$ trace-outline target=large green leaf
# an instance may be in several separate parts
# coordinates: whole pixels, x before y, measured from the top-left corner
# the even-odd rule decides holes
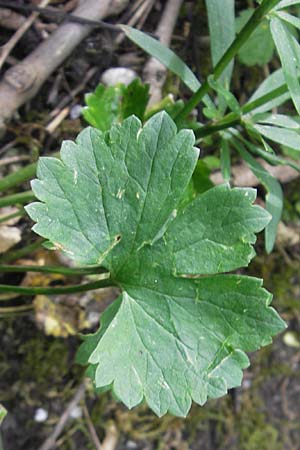
[[[281,61],[284,74],[294,105],[298,113],[300,113],[300,85],[298,77],[298,69],[300,61],[300,46],[296,39],[290,32],[286,25],[278,17],[272,17],[271,22],[271,30],[274,42]]]
[[[138,78],[126,86],[123,84],[118,84],[115,86],[110,86],[98,85],[93,93],[88,93],[85,97],[86,106],[83,110],[82,114],[88,123],[102,131],[106,131],[110,129],[112,124],[121,122],[132,114],[143,120],[149,97],[149,85],[143,85]]]
[[[285,325],[269,305],[271,297],[261,286],[260,280],[239,275],[214,275],[220,272],[247,265],[254,253],[252,245],[255,241],[255,233],[263,229],[269,221],[269,214],[258,206],[252,206],[256,192],[251,189],[230,189],[227,185],[213,188],[200,195],[183,207],[181,202],[197,162],[198,152],[194,147],[194,137],[192,131],[184,130],[178,132],[172,119],[165,113],[157,113],[143,127],[136,117],[132,116],[106,133],[90,128],[82,132],[75,143],[64,143],[61,153],[61,161],[51,158],[41,158],[38,167],[38,179],[31,184],[40,202],[29,205],[26,210],[36,222],[34,229],[66,252],[76,261],[88,264],[100,263],[109,270],[112,279],[122,290],[121,296],[102,316],[100,330],[94,335],[87,337],[79,352],[79,362],[90,365],[88,371],[98,389],[111,387],[117,396],[130,408],[145,400],[158,415],[168,412],[181,416],[186,415],[193,400],[202,405],[208,397],[218,397],[241,382],[242,371],[249,363],[244,351],[252,351],[269,342]],[[209,275],[203,279],[189,275]]]

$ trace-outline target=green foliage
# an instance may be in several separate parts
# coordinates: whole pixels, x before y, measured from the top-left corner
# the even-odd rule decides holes
[[[270,343],[273,336],[283,329],[284,323],[270,306],[271,296],[263,287],[260,279],[225,273],[247,266],[253,257],[256,234],[265,228],[266,251],[272,251],[282,210],[282,191],[279,182],[255,160],[257,155],[274,165],[287,164],[300,170],[296,163],[275,153],[272,147],[299,156],[300,141],[299,118],[273,111],[291,98],[299,113],[299,76],[300,54],[297,38],[300,19],[281,9],[300,4],[293,0],[261,0],[257,9],[244,11],[234,22],[234,0],[206,1],[214,72],[201,84],[192,71],[175,53],[147,34],[127,26],[121,26],[127,37],[173,72],[194,93],[189,100],[171,100],[169,96],[147,110],[148,88],[136,80],[128,86],[99,87],[87,96],[83,116],[92,127],[82,131],[75,142],[63,142],[60,159],[43,157],[39,160],[36,180],[31,184],[38,201],[25,208],[36,223],[32,229],[47,239],[47,247],[60,249],[76,262],[90,267],[79,269],[80,274],[106,272],[105,278],[86,284],[57,288],[47,287],[47,293],[74,292],[111,285],[119,286],[122,295],[101,315],[101,325],[97,333],[86,337],[78,353],[78,362],[88,366],[87,372],[99,392],[110,388],[130,408],[145,400],[159,416],[168,412],[181,416],[186,416],[193,400],[202,405],[209,398],[219,397],[241,383],[242,371],[249,363],[246,353]],[[283,68],[270,74],[243,106],[229,89],[234,57],[248,65],[269,63],[275,46]],[[266,190],[266,210],[254,204],[256,194],[253,189],[230,188],[232,151],[243,158]],[[210,179],[211,159],[198,159],[199,153],[194,146],[194,132],[198,140],[220,148],[220,156],[210,155],[220,166],[226,184],[214,187]],[[31,178],[35,168],[33,164],[28,170],[4,177],[0,184],[0,190],[8,189]],[[42,289],[0,285],[1,291],[32,294]],[[11,195],[2,199],[2,204],[11,204]],[[235,25],[239,32],[234,39]],[[202,111],[195,110],[203,103]]]
[[[264,169],[258,161],[250,155],[241,143],[234,141],[235,146],[242,157],[246,162],[256,176],[261,182],[267,191],[266,198],[266,209],[271,215],[272,219],[265,229],[265,240],[266,250],[269,254],[273,249],[276,237],[278,225],[281,218],[283,207],[283,196],[282,189],[278,181],[268,171]],[[249,149],[253,151],[253,145],[245,140],[245,142]]]
[[[252,66],[257,64],[262,65],[269,63],[272,58],[274,51],[274,45],[270,31],[269,23],[267,19],[266,19],[261,21],[261,22],[254,32],[245,44],[240,50],[238,54],[238,58],[240,62],[248,66]],[[254,10],[252,7],[241,12],[238,18],[236,18],[236,32],[238,33],[243,27],[249,19],[253,14]]]
[[[129,26],[122,25],[122,28],[127,37],[149,54],[158,60],[172,72],[177,75],[180,79],[192,92],[196,92],[200,87],[201,85],[199,81],[188,66],[171,50],[163,45],[157,40],[144,33]],[[214,106],[208,95],[203,98],[206,106],[210,107]]]
[[[298,68],[300,64],[300,47],[298,42],[283,21],[276,17],[271,18],[271,30],[274,42],[281,61],[286,83],[287,83],[295,107],[298,113],[300,113],[300,84],[298,78]]]
[[[149,86],[141,84],[140,80],[136,79],[127,86],[120,84],[113,86],[106,87],[100,84],[93,93],[90,93],[85,96],[85,101],[87,106],[83,109],[83,115],[88,123],[102,131],[108,131],[114,123],[119,123],[131,115],[135,115],[142,120],[144,116],[149,98]]]
[[[215,67],[225,52],[233,41],[235,36],[235,15],[234,0],[225,0],[221,2],[218,0],[206,0],[206,4],[211,44],[211,53],[213,65]],[[220,78],[220,83],[223,88],[229,89],[233,68],[233,60],[227,67]],[[226,101],[224,102],[223,96],[219,94],[219,106],[221,110],[225,110]]]
[[[0,427],[2,423],[7,414],[7,411],[1,403],[0,406]],[[1,445],[1,441],[0,443]]]
[[[200,88],[200,83],[189,67],[170,49],[162,45],[159,41],[140,31],[131,27],[123,25],[122,28],[127,37],[152,56],[159,60],[163,64],[172,72],[176,74],[187,87],[193,92]]]
[[[132,116],[119,125],[114,125],[107,134],[89,127],[80,134],[76,143],[66,142],[62,145],[61,160],[41,157],[38,167],[38,179],[31,184],[39,201],[28,206],[27,211],[36,222],[35,231],[58,245],[75,261],[87,264],[102,264],[110,273],[111,279],[122,289],[122,294],[102,316],[100,329],[96,334],[88,337],[80,350],[78,360],[82,363],[91,365],[89,371],[97,388],[112,387],[117,397],[130,408],[144,400],[160,416],[168,412],[182,417],[188,413],[192,400],[203,405],[209,397],[214,398],[225,394],[228,389],[240,384],[243,370],[249,363],[245,353],[267,344],[285,325],[269,304],[272,297],[261,286],[260,280],[239,275],[216,275],[247,265],[254,255],[255,234],[264,228],[270,220],[268,213],[258,206],[252,206],[256,192],[251,189],[231,189],[226,184],[213,188],[196,197],[184,207],[178,208],[196,166],[198,151],[194,147],[193,133],[185,129],[178,132],[174,123],[167,113],[157,113],[143,127],[136,117]]]

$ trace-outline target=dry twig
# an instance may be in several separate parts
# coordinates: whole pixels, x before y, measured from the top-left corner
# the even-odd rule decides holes
[[[149,106],[158,103],[161,99],[162,95],[161,91],[165,81],[167,71],[164,65],[154,58],[150,58],[144,69],[144,81],[150,84],[150,97]],[[166,6],[160,22],[155,33],[163,45],[169,47],[176,22],[183,0],[169,0]]]
[[[91,438],[95,446],[95,450],[102,450],[102,447],[96,431],[91,419],[91,418],[87,407],[85,403],[83,406],[83,411],[89,431]]]
[[[28,29],[29,29],[37,17],[38,17],[39,13],[35,12],[34,11],[25,21],[17,30],[8,42],[1,48],[0,63],[0,70],[6,60],[6,59],[17,43]],[[40,4],[41,8],[42,7],[46,6],[49,2],[51,0],[42,0]]]
[[[38,450],[50,450],[55,447],[56,441],[66,425],[71,413],[75,406],[77,406],[83,397],[85,392],[85,383],[83,382],[79,387],[76,392],[74,396],[70,402],[62,415],[59,420],[50,436],[46,440]]]
[[[3,27],[8,28],[6,29],[16,30],[23,25],[26,20],[26,18],[20,14],[17,13],[13,11],[8,8],[2,8],[1,6],[0,11],[0,25]]]
[[[9,120],[18,108],[36,94],[45,81],[51,74],[72,52],[78,45],[92,30],[91,26],[74,23],[64,23],[51,35],[49,39],[40,44],[38,48],[34,51],[20,63],[8,70],[0,83],[0,128],[5,126],[5,121]],[[74,11],[74,15],[91,20],[101,19],[111,14],[120,12],[127,4],[129,0],[86,0]]]

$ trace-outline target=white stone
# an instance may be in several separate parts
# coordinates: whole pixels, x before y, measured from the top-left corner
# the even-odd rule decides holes
[[[114,67],[116,68],[111,68],[104,71],[101,77],[101,82],[106,85],[109,86],[113,86],[119,83],[124,83],[122,84],[129,85],[136,77],[137,79],[137,73],[131,69],[122,67]]]
[[[82,411],[81,407],[77,406],[76,406],[71,410],[70,415],[70,417],[74,419],[77,419],[82,417]]]
[[[42,408],[38,408],[35,412],[34,419],[36,422],[40,422],[41,423],[46,421],[48,417],[48,411]]]

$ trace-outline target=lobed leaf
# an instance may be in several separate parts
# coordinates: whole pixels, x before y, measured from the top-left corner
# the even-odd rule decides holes
[[[256,192],[251,189],[230,189],[227,185],[210,189],[184,206],[182,200],[198,159],[198,152],[194,147],[194,136],[190,130],[177,131],[175,124],[167,113],[157,113],[142,127],[138,119],[132,116],[106,133],[90,128],[82,132],[75,143],[64,142],[61,152],[61,161],[50,158],[40,158],[38,166],[38,179],[31,184],[39,201],[28,206],[27,211],[36,222],[34,229],[68,253],[74,260],[88,264],[100,263],[109,270],[113,281],[120,287],[122,294],[102,315],[100,330],[94,335],[87,336],[78,354],[78,362],[89,364],[88,373],[99,390],[112,388],[117,396],[130,408],[145,400],[159,416],[168,412],[181,416],[187,414],[193,400],[202,405],[209,397],[214,398],[223,395],[231,388],[240,384],[243,370],[249,364],[245,351],[252,351],[271,342],[271,337],[284,328],[284,323],[269,305],[271,297],[261,286],[261,280],[237,275],[199,276],[225,271],[248,264],[254,253],[252,245],[255,241],[255,234],[268,223],[269,215],[261,207],[252,205]],[[196,279],[185,274],[197,274]]]
[[[141,83],[139,79],[136,79],[127,86],[123,84],[119,84],[115,86],[110,86],[106,87],[100,84],[93,93],[89,93],[85,97],[86,106],[83,110],[82,114],[88,123],[102,131],[108,131],[114,123],[119,123],[131,115],[135,115],[141,120],[143,120],[149,98],[149,86]]]

